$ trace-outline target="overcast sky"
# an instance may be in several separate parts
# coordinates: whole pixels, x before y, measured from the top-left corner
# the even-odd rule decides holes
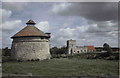
[[[2,24],[0,28],[1,30],[2,28],[2,47],[11,47],[12,41],[12,40],[10,37],[17,33],[19,31],[27,25],[25,23],[30,19],[34,20],[36,23],[36,27],[45,32],[49,32],[51,33],[51,37],[50,42],[51,46],[56,46],[58,47],[65,46],[67,40],[72,39],[77,40],[77,45],[79,46],[90,45],[99,46],[103,46],[104,43],[108,43],[109,45],[114,47],[117,46],[118,46],[118,23],[117,25],[118,17],[118,3],[108,2],[103,3],[103,2],[78,2],[77,3],[73,2],[67,2],[65,3],[59,2],[16,2],[18,3],[13,2],[2,2],[2,6],[0,9],[0,13],[2,13],[2,17],[1,15],[0,18],[2,18]]]

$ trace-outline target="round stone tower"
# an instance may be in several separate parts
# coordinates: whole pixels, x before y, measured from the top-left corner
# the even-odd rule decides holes
[[[12,48],[11,52],[11,56],[13,59],[20,60],[39,60],[37,59],[41,60],[46,59],[50,59],[51,56],[49,50],[49,43],[50,33],[45,33],[40,30],[33,25],[37,24],[32,20],[30,20],[26,23],[27,25],[27,26],[10,38],[14,39],[13,40],[11,50]]]

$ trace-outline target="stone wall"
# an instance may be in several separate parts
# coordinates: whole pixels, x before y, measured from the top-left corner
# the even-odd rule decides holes
[[[16,38],[13,40],[12,47],[11,56],[13,59],[20,60],[34,60],[38,59],[41,60],[46,59],[50,59],[51,56],[49,50],[49,40],[45,39],[37,38],[39,37],[35,38],[36,37],[32,38],[33,37],[29,38]]]
[[[76,50],[76,40],[68,40],[67,42],[68,54],[73,54]]]

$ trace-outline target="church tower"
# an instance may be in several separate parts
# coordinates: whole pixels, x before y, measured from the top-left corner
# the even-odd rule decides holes
[[[67,42],[68,54],[74,54],[76,51],[76,40],[74,40],[70,39],[72,40],[67,40]]]

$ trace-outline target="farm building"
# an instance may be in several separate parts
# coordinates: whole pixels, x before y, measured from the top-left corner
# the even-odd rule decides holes
[[[92,52],[96,51],[94,46],[84,46],[87,48],[87,52]]]
[[[68,54],[72,54],[81,53],[92,52],[96,51],[95,50],[94,46],[76,46],[76,40],[74,40],[70,39],[72,40],[67,40],[67,44]]]
[[[38,60],[49,59],[51,56],[49,50],[49,45],[50,33],[45,33],[40,30],[36,27],[35,26],[36,23],[32,20],[30,20],[26,23],[27,25],[27,26],[10,38],[14,39],[13,40],[11,50],[11,56],[13,59],[20,60]]]

